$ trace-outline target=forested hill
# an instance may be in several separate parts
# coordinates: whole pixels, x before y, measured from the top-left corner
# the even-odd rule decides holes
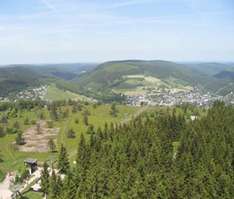
[[[0,96],[7,96],[9,93],[18,91],[26,88],[30,86],[37,86],[39,83],[39,79],[42,77],[32,70],[25,67],[3,67],[5,68],[0,68]]]
[[[189,110],[186,108],[163,111],[155,111],[144,114],[128,124],[120,125],[116,127],[112,125],[108,126],[101,130],[90,130],[90,140],[88,140],[81,136],[77,157],[77,161],[75,166],[69,166],[68,156],[64,147],[61,148],[58,160],[58,166],[61,172],[67,175],[64,181],[61,181],[60,177],[53,175],[49,183],[44,186],[44,191],[48,191],[50,198],[68,198],[72,199],[85,198],[136,198],[147,199],[151,198],[160,199],[182,199],[187,198],[191,199],[204,198],[224,198],[228,199],[233,198],[234,191],[234,109],[218,102],[204,115],[200,115],[197,120],[192,121],[186,116]],[[42,178],[46,181],[46,174]]]
[[[67,90],[97,99],[104,102],[121,101],[123,100],[122,94],[127,90],[138,91],[138,88],[143,88],[147,90],[149,88],[169,88],[182,89],[186,87],[198,87],[202,91],[225,95],[234,90],[233,78],[221,78],[222,74],[216,76],[212,73],[219,71],[223,68],[227,67],[223,64],[209,64],[191,65],[159,60],[154,61],[134,60],[124,60],[122,61],[113,61],[104,63],[99,65],[90,63],[78,64],[64,64],[32,65],[19,65],[4,67],[0,67],[0,96],[7,96],[9,93],[21,91],[30,86],[35,87],[41,82],[45,84],[55,83],[60,89]],[[228,74],[224,73],[225,77],[231,73],[229,70]],[[232,66],[227,66],[230,70],[231,70]]]
[[[69,81],[78,76],[82,73],[86,71],[86,72],[95,68],[96,64],[90,63],[85,64],[78,63],[73,64],[52,64],[30,65],[14,65],[4,66],[0,67],[0,97],[6,97],[10,94],[21,91],[29,87],[33,88],[38,86],[41,84],[50,84],[51,82],[60,81],[58,84],[62,84],[64,90],[71,89],[77,86],[73,85],[70,86],[69,82]],[[66,85],[69,85],[68,88],[66,89]],[[76,92],[78,90],[72,89]]]
[[[234,72],[232,71],[222,71],[220,72],[214,76],[220,79],[227,79],[234,80]]]
[[[134,84],[133,79],[129,79],[133,76],[141,75],[153,78],[156,78],[163,82],[164,85],[169,85],[169,87],[176,87],[176,85],[189,86],[195,86],[200,88],[206,91],[215,92],[229,84],[228,80],[220,79],[216,78],[210,73],[201,70],[201,67],[192,67],[187,64],[182,64],[173,62],[158,60],[154,61],[134,60],[126,60],[122,61],[117,61],[107,62],[100,65],[95,69],[74,80],[78,85],[80,90],[87,94],[93,93],[100,94],[105,91],[105,92],[109,91],[109,93],[117,88],[125,89],[131,87],[137,87],[139,83]],[[223,65],[216,64],[215,66],[221,68]],[[209,67],[213,68],[213,64],[211,67],[209,64]]]

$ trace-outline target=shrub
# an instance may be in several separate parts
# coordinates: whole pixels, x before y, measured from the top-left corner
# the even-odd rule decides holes
[[[27,118],[25,118],[24,123],[25,125],[29,125],[29,119]]]
[[[35,125],[36,123],[35,119],[34,121],[33,119],[31,122],[32,125]]]
[[[7,128],[6,130],[7,134],[16,134],[20,131],[18,129],[14,128]]]
[[[47,121],[47,127],[49,128],[53,128],[54,124],[53,125],[53,121]]]
[[[4,137],[6,134],[6,133],[3,127],[0,126],[0,137]]]
[[[20,128],[20,125],[18,121],[16,121],[15,123],[14,121],[13,128],[18,129]]]
[[[22,132],[18,132],[16,138],[16,143],[17,145],[21,145],[25,144],[25,141],[23,137],[22,136]]]
[[[56,146],[53,140],[54,139],[50,139],[48,142],[48,146],[51,152],[56,152]]]
[[[72,139],[76,137],[76,134],[74,130],[73,129],[69,129],[67,133],[67,138],[71,138]]]

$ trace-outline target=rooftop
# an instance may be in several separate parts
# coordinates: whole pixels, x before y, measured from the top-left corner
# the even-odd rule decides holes
[[[23,163],[32,164],[37,164],[37,160],[35,159],[27,159],[23,161],[25,162]]]

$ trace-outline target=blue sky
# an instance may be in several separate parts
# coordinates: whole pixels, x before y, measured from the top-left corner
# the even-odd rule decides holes
[[[98,62],[110,60],[125,59],[160,59],[178,61],[234,61],[234,0],[0,0],[0,64],[21,63],[84,62]]]

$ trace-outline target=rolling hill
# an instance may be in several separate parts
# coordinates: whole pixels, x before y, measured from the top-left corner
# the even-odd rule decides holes
[[[78,63],[74,64],[53,64],[31,65],[16,65],[0,66],[0,97],[7,97],[23,90],[36,87],[40,85],[50,85],[51,83],[55,83],[57,87],[70,91],[77,93],[77,89],[73,89],[77,86],[71,84],[69,81],[77,77],[81,74],[91,70],[95,68],[96,64],[83,64]]]
[[[6,96],[10,93],[16,92],[20,90],[26,89],[27,87],[31,87],[39,85],[41,77],[40,75],[34,72],[34,71],[24,67],[8,67],[4,68],[0,68],[0,96]]]
[[[152,61],[136,60],[124,60],[122,61],[116,61],[106,62],[97,66],[96,64],[60,64],[38,65],[18,65],[3,67],[0,68],[0,96],[8,96],[8,95],[25,89],[29,87],[35,87],[39,85],[48,85],[55,84],[57,88],[65,91],[69,91],[75,94],[79,94],[107,102],[113,101],[120,101],[124,99],[122,95],[131,92],[144,92],[148,89],[169,89],[186,90],[196,86],[202,91],[209,91],[213,93],[224,95],[231,91],[234,91],[233,79],[227,77],[232,69],[232,65],[213,63],[207,63],[190,66],[192,65],[159,60]],[[224,69],[229,68],[228,72]]]
[[[208,62],[206,63],[185,63],[186,65],[187,66],[193,69],[200,71],[202,73],[212,76],[225,70],[232,71],[230,70],[234,70],[234,65],[230,63],[231,64],[226,63],[222,63]]]
[[[91,95],[95,93],[98,96],[103,94],[104,92],[110,95],[114,93],[114,91],[119,90],[133,90],[146,85],[149,87],[180,88],[195,86],[205,91],[215,92],[229,84],[229,80],[219,79],[200,70],[186,65],[167,61],[155,60],[157,61],[130,60],[118,61],[107,62],[100,65],[95,69],[81,76],[72,82],[77,82],[80,91],[86,94]],[[146,81],[150,79],[154,81]]]
[[[26,66],[30,69],[41,75],[50,77],[55,78],[66,80],[71,80],[78,77],[81,74],[85,73],[94,69],[97,65],[98,64],[93,63],[71,63],[73,64],[67,63],[63,63],[59,64],[52,64],[36,65]]]
[[[214,76],[217,78],[222,79],[227,79],[234,80],[234,71],[222,71],[218,73]]]

